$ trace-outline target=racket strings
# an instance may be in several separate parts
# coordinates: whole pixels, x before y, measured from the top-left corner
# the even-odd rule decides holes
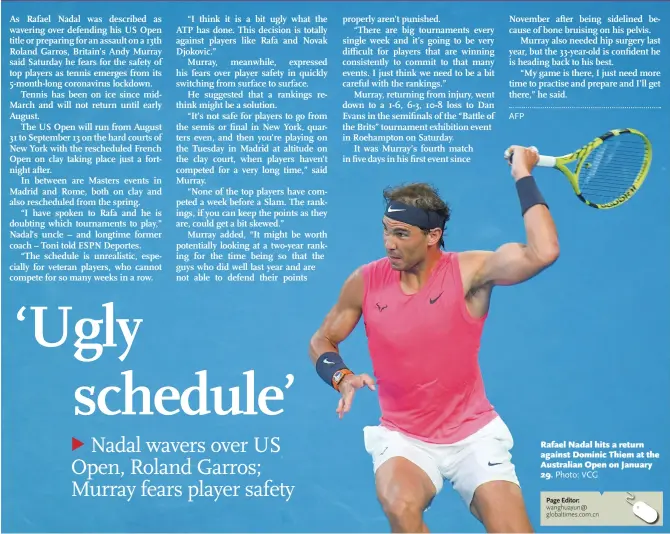
[[[617,199],[626,193],[634,183],[644,167],[647,152],[647,148],[643,138],[634,134],[621,134],[607,139],[586,156],[578,177],[580,190],[584,198],[596,203],[603,204]]]

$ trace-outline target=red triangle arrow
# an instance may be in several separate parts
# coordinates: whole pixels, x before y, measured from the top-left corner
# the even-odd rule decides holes
[[[72,437],[72,451],[73,451],[84,445],[84,443],[76,438],[74,437]]]

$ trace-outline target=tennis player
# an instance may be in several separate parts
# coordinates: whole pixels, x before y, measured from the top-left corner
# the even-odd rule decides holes
[[[537,149],[513,146],[509,149],[514,155],[511,168],[526,230],[527,243],[508,243],[493,251],[443,252],[445,226],[451,210],[432,187],[419,183],[388,190],[383,194],[387,202],[383,222],[386,257],[361,266],[346,279],[337,302],[310,341],[309,353],[320,377],[342,395],[336,410],[340,418],[351,409],[355,391],[365,387],[378,391],[381,414],[380,425],[364,427],[364,444],[373,461],[377,496],[394,532],[429,532],[422,515],[447,480],[488,532],[533,532],[511,456],[513,435],[487,399],[478,361],[480,340],[494,286],[517,284],[530,279],[555,262],[559,253],[557,233],[546,203],[531,173],[538,160]],[[353,331],[362,315],[376,382],[367,374],[355,374],[344,362],[337,347]]]

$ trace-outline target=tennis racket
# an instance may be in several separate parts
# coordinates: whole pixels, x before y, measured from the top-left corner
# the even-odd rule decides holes
[[[585,204],[597,209],[608,209],[620,206],[631,198],[641,187],[648,173],[652,157],[652,144],[642,132],[634,129],[626,128],[608,131],[572,153],[561,156],[540,155],[537,166],[557,169],[566,176],[578,198]],[[573,172],[567,167],[571,163],[576,163]],[[506,151],[505,158],[511,161],[512,155]]]

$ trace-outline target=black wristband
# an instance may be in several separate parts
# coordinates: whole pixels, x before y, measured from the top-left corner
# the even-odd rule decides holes
[[[518,196],[520,201],[522,216],[525,215],[526,211],[532,207],[532,206],[540,204],[548,207],[548,206],[537,186],[537,185],[533,176],[529,175],[516,181],[516,187]]]
[[[318,374],[324,382],[334,388],[333,379],[334,376],[338,371],[349,370],[338,353],[334,352],[328,352],[321,355],[316,362],[316,370]]]

